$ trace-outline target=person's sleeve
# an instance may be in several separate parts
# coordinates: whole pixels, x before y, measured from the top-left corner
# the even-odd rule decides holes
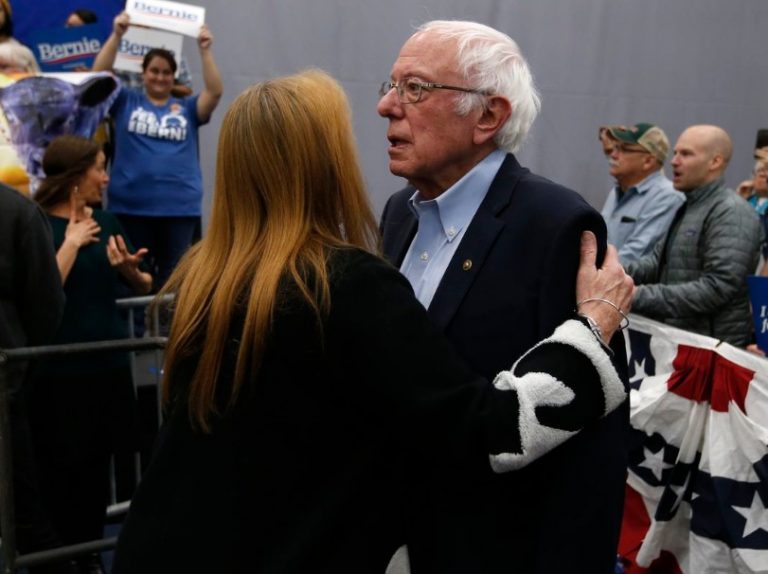
[[[496,379],[495,386],[473,374],[429,320],[406,280],[389,264],[370,258],[352,264],[333,299],[326,340],[333,363],[339,366],[339,379],[358,400],[355,407],[388,429],[395,441],[421,456],[455,464],[491,464],[496,471],[512,470],[527,465],[618,406],[625,398],[624,387],[604,350],[586,326],[575,320],[567,321],[549,338],[541,342]]]
[[[669,193],[653,199],[638,216],[631,235],[619,250],[619,257],[621,261],[636,260],[651,252],[655,244],[663,240],[679,207],[685,202],[684,197],[678,193]]]
[[[601,265],[604,259],[607,247],[607,235],[606,224],[601,214],[586,206],[575,206],[568,210],[568,216],[560,221],[551,233],[542,267],[537,273],[541,277],[540,292],[540,307],[537,314],[539,323],[539,334],[542,338],[549,335],[566,320],[573,317],[575,307],[576,279],[580,258],[581,234],[585,231],[590,231],[596,235],[598,247],[597,266]],[[618,330],[609,343],[613,354],[610,360],[625,389],[629,389],[626,352],[623,333]],[[548,428],[556,428],[567,425],[568,409],[551,408],[541,408],[539,416],[545,416]],[[499,465],[518,465],[527,461],[526,457],[508,456],[497,460]],[[522,421],[521,428],[536,428],[535,424],[530,421]],[[617,388],[618,394],[625,394]]]
[[[200,93],[183,98],[183,104],[185,107],[185,114],[188,120],[192,121],[195,128],[205,125],[210,121],[210,117],[203,121],[200,120],[197,113],[197,104]]]
[[[56,261],[54,247],[49,222],[41,210],[35,205],[30,212],[19,246],[18,261],[21,262],[17,292],[20,298],[19,305],[20,316],[27,336],[27,345],[33,346],[47,343],[56,333],[63,314],[65,299],[60,275]]]
[[[658,270],[662,253],[666,243],[666,234],[665,237],[655,245],[651,253],[635,261],[629,262],[624,266],[627,274],[631,276],[636,285],[641,285],[656,282],[658,277]],[[636,301],[636,297],[633,301],[633,307]]]
[[[702,272],[696,280],[672,284],[653,283],[639,286],[633,304],[633,311],[652,318],[671,318],[707,314],[728,304],[742,287],[748,275],[755,271],[762,234],[759,220],[754,212],[748,208],[741,209],[729,201],[716,206],[717,211],[710,214],[703,224],[701,242]]]

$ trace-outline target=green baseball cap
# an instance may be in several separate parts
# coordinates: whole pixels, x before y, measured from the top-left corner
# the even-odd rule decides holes
[[[608,131],[616,140],[638,145],[645,149],[661,163],[665,162],[669,149],[669,141],[663,130],[654,124],[646,123],[638,123],[631,127],[619,126],[608,126]]]

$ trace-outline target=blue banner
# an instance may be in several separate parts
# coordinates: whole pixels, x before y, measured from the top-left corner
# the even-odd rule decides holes
[[[754,323],[756,343],[761,350],[768,353],[768,277],[762,276],[749,276],[747,279]]]
[[[76,9],[84,8],[89,9],[96,13],[99,25],[105,37],[112,31],[112,19],[124,8],[125,0],[10,0],[13,11],[14,34],[17,39],[26,45],[30,45],[30,35],[36,30],[63,27],[69,14]]]
[[[65,72],[89,70],[105,39],[100,27],[92,25],[67,28],[55,28],[43,30],[35,30],[30,35],[30,46],[43,72]]]

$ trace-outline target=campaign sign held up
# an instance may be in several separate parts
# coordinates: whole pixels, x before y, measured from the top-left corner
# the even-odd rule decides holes
[[[126,0],[126,11],[130,17],[131,25],[140,25],[181,34],[197,38],[200,28],[205,22],[205,8],[182,3],[159,0]]]
[[[750,276],[747,278],[755,330],[756,342],[758,347],[768,354],[768,277],[764,276]]]
[[[152,48],[163,48],[169,50],[178,63],[181,58],[183,36],[176,34],[145,28],[130,27],[121,40],[114,66],[114,69],[138,73],[142,72],[142,62],[145,54]]]
[[[38,30],[30,34],[31,46],[42,71],[47,72],[68,72],[89,69],[92,65],[95,57],[101,49],[104,39],[103,30],[97,25],[89,25],[79,27]]]

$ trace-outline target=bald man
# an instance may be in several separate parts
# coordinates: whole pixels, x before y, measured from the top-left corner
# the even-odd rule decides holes
[[[676,327],[713,337],[743,348],[750,340],[751,322],[746,277],[755,271],[764,234],[755,211],[733,191],[725,187],[723,176],[732,154],[732,140],[722,128],[710,125],[696,125],[688,128],[681,134],[675,146],[672,164],[674,188],[685,193],[686,201],[676,215],[665,240],[658,243],[651,254],[629,265],[627,271],[638,285],[632,311]]]

